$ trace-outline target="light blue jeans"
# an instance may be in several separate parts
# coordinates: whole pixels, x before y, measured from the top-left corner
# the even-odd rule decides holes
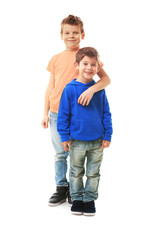
[[[58,114],[50,111],[50,123],[51,137],[53,146],[56,154],[54,158],[55,162],[55,178],[56,186],[67,186],[68,184],[68,182],[66,178],[67,168],[67,163],[68,151],[67,154],[64,150],[63,146],[62,146],[59,133],[57,131],[57,118]]]
[[[100,168],[103,156],[102,141],[102,139],[99,139],[95,141],[86,142],[82,141],[72,140],[72,146],[70,149],[70,172],[69,176],[70,180],[70,190],[72,201],[76,200],[80,200],[85,202],[89,202],[98,198],[98,189],[100,177]],[[85,159],[86,161],[86,178],[85,185],[84,187],[83,177],[85,173]]]

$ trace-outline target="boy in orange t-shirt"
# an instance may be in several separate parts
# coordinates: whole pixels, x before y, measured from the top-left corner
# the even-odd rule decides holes
[[[50,80],[46,92],[45,96],[44,115],[42,121],[42,125],[44,128],[48,128],[49,117],[50,115],[50,123],[52,143],[54,147],[56,153],[55,158],[55,171],[56,191],[51,197],[48,202],[48,206],[56,206],[66,201],[67,196],[68,198],[68,202],[71,203],[71,200],[69,196],[69,187],[68,182],[66,177],[67,169],[67,162],[68,152],[65,152],[60,140],[60,137],[57,131],[57,119],[59,104],[62,92],[67,83],[71,82],[71,80],[78,77],[78,72],[75,67],[75,56],[80,47],[80,41],[84,39],[85,34],[84,32],[83,23],[79,17],[70,15],[62,21],[61,26],[61,39],[65,42],[66,50],[60,53],[53,56],[50,61],[48,65],[47,69],[50,73]],[[88,105],[94,93],[103,89],[111,82],[108,76],[105,72],[101,66],[99,73],[98,71],[97,75],[101,78],[96,83],[81,94],[78,100],[78,104],[80,104],[83,106]]]

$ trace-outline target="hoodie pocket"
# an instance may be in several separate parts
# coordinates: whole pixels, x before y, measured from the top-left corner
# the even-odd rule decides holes
[[[101,121],[100,121],[97,119],[92,119],[87,121],[85,120],[76,120],[74,130],[74,132],[77,137],[80,136],[81,139],[86,140],[92,140],[97,139],[102,137],[104,133],[104,129],[102,125]]]

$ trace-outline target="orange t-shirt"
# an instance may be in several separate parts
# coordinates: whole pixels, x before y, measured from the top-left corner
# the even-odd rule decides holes
[[[50,110],[53,112],[58,113],[59,105],[60,100],[62,92],[65,86],[75,78],[77,78],[78,74],[78,70],[75,69],[75,64],[74,66],[75,60],[75,56],[77,51],[72,52],[64,51],[60,53],[53,56],[49,62],[48,67],[47,65],[47,70],[53,74],[55,78],[55,85],[51,95],[50,96]]]
[[[53,112],[58,113],[59,105],[60,100],[62,92],[65,86],[75,78],[79,77],[78,76],[78,69],[77,71],[74,64],[75,62],[75,56],[77,52],[77,51],[70,52],[68,51],[64,51],[60,53],[53,56],[49,62],[48,67],[47,65],[47,70],[53,74],[55,78],[55,85],[53,90],[50,96],[50,110]],[[100,62],[101,66],[103,66],[102,62]]]

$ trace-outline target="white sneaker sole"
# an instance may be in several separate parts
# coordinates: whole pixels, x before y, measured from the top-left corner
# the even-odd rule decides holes
[[[74,215],[83,215],[83,212],[76,212],[72,211],[70,212]]]
[[[48,201],[48,206],[54,207],[59,205],[67,201],[65,199],[57,203],[49,203]]]
[[[86,216],[95,216],[95,213],[87,213],[83,212],[83,215]]]

